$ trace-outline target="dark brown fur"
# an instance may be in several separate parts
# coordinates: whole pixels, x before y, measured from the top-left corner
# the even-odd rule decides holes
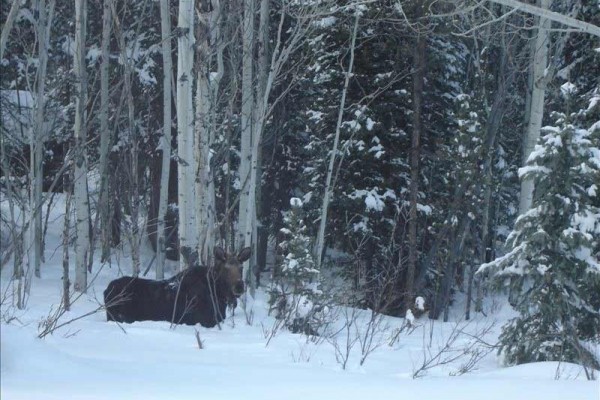
[[[237,255],[228,254],[219,247],[214,248],[215,264],[212,268],[197,265],[197,258],[191,252],[182,250],[182,254],[190,267],[169,279],[160,281],[151,280],[134,277],[122,277],[112,281],[104,292],[104,297],[108,321],[113,321],[129,323],[146,320],[171,322],[177,324],[194,325],[198,323],[206,327],[212,327],[224,320],[227,305],[235,305],[237,299],[245,290],[242,278],[242,263],[250,257],[250,248],[245,248]]]

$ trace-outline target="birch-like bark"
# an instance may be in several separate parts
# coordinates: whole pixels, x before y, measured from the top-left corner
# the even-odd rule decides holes
[[[160,280],[164,278],[165,251],[167,238],[167,233],[165,229],[165,222],[168,206],[168,194],[170,170],[171,148],[172,98],[171,100],[172,92],[171,87],[173,72],[171,44],[171,21],[169,0],[160,0],[161,26],[162,51],[163,65],[163,134],[161,138],[162,159],[158,213],[156,237],[157,241],[156,246],[157,256],[156,279]]]
[[[214,0],[211,11],[201,14],[202,19],[199,23],[198,35],[197,39],[199,43],[197,47],[199,51],[197,62],[196,120],[195,118],[196,137],[199,141],[199,146],[195,147],[198,170],[198,175],[196,179],[196,216],[199,231],[198,252],[201,262],[206,265],[210,265],[216,238],[214,174],[211,167],[212,149],[218,124],[216,119],[218,90],[224,73],[224,66],[223,55],[225,44],[221,34],[220,24],[221,16],[221,5],[219,0]],[[212,70],[215,64],[217,70]]]
[[[129,174],[130,180],[131,230],[129,231],[132,262],[132,272],[133,276],[138,276],[140,272],[140,256],[141,236],[139,226],[139,212],[140,206],[138,166],[139,162],[139,140],[135,123],[135,112],[132,88],[133,64],[133,59],[132,50],[128,49],[123,30],[113,2],[111,5],[116,34],[120,49],[124,70],[124,74],[123,78],[127,105],[127,116],[130,139],[130,155],[131,161]]]
[[[74,65],[76,84],[76,98],[74,132],[75,137],[74,196],[76,215],[76,261],[74,290],[86,293],[87,287],[87,257],[90,246],[89,207],[87,184],[87,156],[86,151],[87,129],[86,125],[87,79],[85,57],[85,48],[87,17],[87,0],[75,0],[76,19],[75,24],[75,42]]]
[[[17,16],[20,8],[21,0],[13,0],[11,7],[7,16],[6,21],[3,22],[3,26],[0,35],[0,61],[4,56],[7,41]]]
[[[248,188],[248,194],[246,198],[245,219],[241,224],[245,228],[244,247],[252,247],[252,255],[247,266],[244,270],[244,278],[247,285],[249,294],[254,298],[257,281],[256,276],[252,272],[256,270],[258,229],[257,222],[257,202],[259,187],[258,183],[260,166],[259,165],[262,134],[269,102],[269,97],[274,78],[275,69],[270,67],[266,46],[268,42],[268,16],[269,10],[268,1],[261,0],[260,11],[259,28],[256,37],[258,53],[258,62],[253,68],[256,72],[256,98],[252,99],[253,104],[251,120],[252,132],[249,172],[247,184]],[[280,38],[278,34],[277,47],[281,45]],[[284,14],[282,9],[282,19]],[[275,58],[271,61],[276,62]]]
[[[184,0],[179,2],[178,36],[177,43],[178,48],[177,57],[177,154],[179,163],[177,169],[178,183],[177,181],[179,218],[179,245],[194,248],[198,248],[198,231],[196,223],[194,206],[195,196],[195,180],[197,169],[194,157],[194,148],[196,144],[194,138],[194,107],[192,99],[192,86],[194,78],[192,71],[194,63],[195,44],[194,33],[194,1]],[[185,261],[181,257],[179,264],[181,269],[187,268]]]
[[[109,206],[109,180],[108,161],[109,157],[110,133],[108,121],[109,93],[109,61],[110,55],[109,50],[111,34],[112,14],[112,0],[104,0],[103,5],[103,21],[101,51],[100,80],[100,113],[99,111],[100,131],[99,167],[100,181],[100,185],[99,202],[98,206],[100,217],[101,243],[101,258],[102,262],[106,262],[110,258],[111,240],[111,222]]]
[[[255,0],[244,0],[242,42],[242,94],[241,117],[241,141],[239,175],[241,188],[238,217],[238,247],[248,246],[251,241],[252,226],[247,224],[252,221],[252,207],[255,187],[251,186],[251,172],[253,141],[253,131],[254,89],[253,71],[254,67],[254,22]],[[245,266],[243,275],[245,282],[249,283],[251,279],[250,266]]]
[[[355,51],[355,47],[359,17],[359,12],[356,12],[354,26],[352,34],[350,52],[350,59],[344,82],[338,115],[333,146],[331,151],[324,190],[319,227],[314,252],[314,258],[317,269],[320,269],[321,265],[325,239],[325,235],[329,202],[333,191],[331,184],[335,160],[338,149],[339,140],[345,105],[346,97],[350,79],[352,74]]]
[[[193,75],[192,71],[194,56],[194,49],[195,43],[193,30],[195,10],[193,0],[181,0],[179,5],[178,24],[177,96],[178,163],[178,200],[179,222],[179,240],[180,246],[186,246],[192,248],[197,248],[197,227],[195,219],[194,200],[195,185],[194,152],[195,141],[194,136],[192,91]],[[180,257],[180,269],[186,268],[185,261]]]
[[[544,103],[547,81],[546,76],[548,63],[549,41],[550,40],[548,32],[551,24],[550,20],[540,17],[538,23],[537,35],[534,41],[531,73],[533,77],[529,80],[532,84],[531,91],[531,103],[529,107],[529,119],[523,145],[523,165],[526,165],[527,160],[539,138],[541,129],[544,112]],[[528,211],[531,207],[533,199],[534,189],[534,183],[531,178],[521,179],[521,189],[519,211],[521,215]],[[544,9],[548,9],[550,5],[550,0],[540,0],[540,6]]]
[[[419,179],[420,173],[419,163],[420,155],[420,144],[422,133],[422,111],[423,87],[426,64],[426,37],[422,34],[418,34],[416,41],[414,65],[413,86],[413,128],[411,142],[410,167],[411,172],[410,193],[410,197],[408,237],[409,244],[407,270],[404,298],[404,307],[406,311],[412,307],[414,299],[414,287],[415,273],[417,268],[418,254],[417,244],[418,206]]]
[[[287,71],[283,69],[292,54],[303,45],[303,40],[315,26],[313,22],[313,15],[320,15],[322,5],[307,5],[301,8],[296,8],[293,13],[294,23],[293,28],[286,30],[286,18],[291,14],[285,3],[279,11],[280,18],[271,56],[267,50],[269,23],[269,4],[267,0],[261,0],[260,9],[260,23],[257,36],[258,54],[258,62],[251,72],[255,77],[254,91],[255,95],[252,99],[251,132],[250,155],[242,154],[242,159],[246,158],[249,165],[246,179],[242,179],[243,189],[248,188],[246,197],[240,199],[238,233],[245,232],[245,234],[238,234],[238,239],[243,240],[244,246],[253,247],[252,257],[248,267],[244,269],[244,275],[252,296],[256,285],[252,271],[256,272],[257,240],[258,233],[257,216],[257,200],[259,193],[261,149],[262,134],[267,120],[272,111],[274,106],[287,92],[294,85],[293,72]],[[281,80],[284,74],[288,74],[292,78],[287,80],[286,85],[282,90],[282,94],[271,100],[271,91],[276,80]],[[242,108],[249,103],[243,101]],[[242,197],[246,193],[242,190]]]
[[[33,268],[37,277],[41,276],[40,270],[42,255],[42,192],[43,170],[42,164],[43,158],[43,150],[45,138],[44,113],[45,105],[45,88],[48,54],[47,26],[51,23],[48,16],[45,0],[37,1],[38,19],[36,27],[36,32],[38,44],[38,68],[36,76],[36,91],[34,107],[34,122],[30,136],[30,163],[30,193],[29,209],[30,213],[29,234],[28,260],[29,268]],[[50,5],[51,10],[54,6],[53,0]]]
[[[262,192],[262,187],[259,186],[256,193],[255,208],[256,219],[254,224],[256,233],[254,237],[250,264],[253,269],[256,280],[251,288],[252,292],[260,283],[260,272],[264,269],[266,260],[265,256],[268,239],[268,233],[264,226],[262,219],[266,216],[263,214],[268,212],[269,195],[264,196]],[[269,64],[268,52],[269,36],[269,15],[270,9],[269,4],[269,0],[261,0],[260,4],[259,25],[257,39],[257,52],[258,56],[257,73],[257,90],[258,96],[268,94],[267,92]],[[263,154],[264,149],[262,145],[259,149],[256,174],[257,172],[258,180],[262,174]],[[261,138],[263,129],[262,116],[258,115],[259,108],[255,107],[257,112],[253,119]]]

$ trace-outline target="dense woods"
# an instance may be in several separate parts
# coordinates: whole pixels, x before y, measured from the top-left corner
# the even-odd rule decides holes
[[[179,0],[74,0],[5,0],[0,5],[3,26],[0,44],[2,270],[12,269],[13,301],[18,308],[26,307],[32,280],[44,278],[45,239],[50,205],[59,198],[66,204],[63,246],[74,250],[74,259],[64,250],[64,306],[69,307],[69,296],[86,291],[99,262],[113,265],[125,252],[131,259],[131,269],[124,274],[164,279],[188,267],[179,250],[183,245],[197,250],[201,265],[212,265],[215,245],[233,253],[249,245],[253,253],[243,272],[248,297],[260,286],[269,291],[272,311],[290,330],[317,333],[324,305],[332,302],[367,309],[379,314],[448,320],[449,309],[459,303],[466,319],[486,311],[484,298],[493,292],[504,292],[519,315],[504,326],[499,346],[509,363],[551,360],[572,361],[599,368],[600,361],[591,349],[600,336],[600,8],[595,0],[542,0],[532,3],[493,1]],[[157,257],[142,264],[141,252],[150,247]]]

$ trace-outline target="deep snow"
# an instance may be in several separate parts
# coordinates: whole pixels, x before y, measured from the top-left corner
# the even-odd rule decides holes
[[[375,343],[381,344],[360,367],[360,343],[356,341],[345,371],[336,359],[332,341],[309,342],[305,336],[279,331],[267,345],[266,335],[276,321],[267,314],[266,294],[260,289],[252,305],[253,315],[252,325],[247,324],[243,311],[238,305],[235,317],[227,319],[221,329],[183,326],[172,328],[166,322],[145,322],[121,325],[106,322],[105,314],[101,311],[67,325],[42,339],[38,339],[39,323],[60,303],[62,251],[59,247],[62,224],[59,210],[55,206],[48,231],[46,258],[41,279],[34,278],[31,295],[25,311],[14,310],[9,297],[2,305],[2,322],[0,327],[1,365],[1,396],[2,400],[85,399],[291,399],[343,399],[494,400],[524,399],[529,400],[596,400],[600,398],[600,381],[587,381],[580,366],[550,362],[503,368],[494,350],[486,355],[471,372],[453,377],[467,358],[463,357],[451,363],[430,369],[420,378],[412,379],[427,350],[434,354],[445,345],[457,325],[467,333],[475,333],[495,322],[494,328],[482,339],[495,344],[501,325],[512,314],[501,298],[488,302],[488,315],[468,324],[460,321],[460,304],[456,306],[452,323],[432,323],[424,317],[416,320],[417,329],[400,333],[398,342],[389,347],[389,337],[405,323],[403,319],[385,317]],[[118,265],[93,266],[99,273],[88,293],[74,303],[72,310],[60,319],[64,322],[94,310],[100,305],[103,291],[110,280],[130,270],[130,258],[121,255]],[[460,334],[446,354],[484,348],[467,334]],[[11,265],[7,264],[1,275],[1,293],[9,293]],[[337,334],[337,345],[346,346],[344,332]],[[195,334],[197,329],[205,347],[199,350]],[[369,312],[357,311],[361,322],[369,318]],[[331,330],[344,322],[343,311]],[[152,256],[145,250],[143,269]]]

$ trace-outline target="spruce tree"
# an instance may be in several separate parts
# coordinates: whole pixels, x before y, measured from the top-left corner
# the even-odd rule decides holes
[[[284,226],[280,231],[285,238],[279,245],[283,256],[283,261],[275,272],[273,280],[273,286],[270,291],[270,302],[271,310],[275,310],[276,318],[283,320],[286,326],[293,332],[303,332],[309,334],[316,334],[315,320],[318,309],[317,305],[320,292],[318,288],[318,280],[319,272],[314,266],[311,241],[307,234],[307,228],[303,218],[302,201],[298,198],[291,198],[290,203],[291,209],[284,214]]]
[[[532,208],[517,219],[513,230],[507,240],[508,254],[480,267],[479,272],[491,273],[496,286],[516,285],[516,309],[520,314],[504,326],[500,339],[500,350],[509,365],[537,361],[568,361],[598,368],[599,364],[585,344],[586,340],[597,340],[600,332],[600,306],[597,292],[600,281],[600,264],[595,253],[600,235],[600,209],[596,198],[600,195],[600,150],[598,146],[599,123],[594,124],[589,130],[575,125],[580,116],[554,113],[555,126],[543,128],[540,140],[518,175],[533,178],[536,190]]]

